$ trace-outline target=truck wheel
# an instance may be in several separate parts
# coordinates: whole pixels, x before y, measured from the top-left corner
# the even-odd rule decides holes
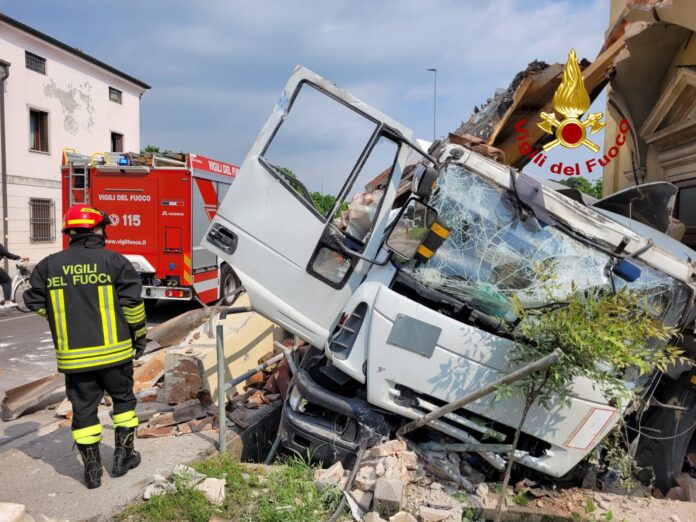
[[[17,286],[14,294],[13,299],[17,304],[16,309],[24,313],[28,313],[30,311],[25,304],[23,296],[24,292],[30,288],[28,281],[24,281]]]
[[[225,306],[231,306],[239,295],[233,293],[237,290],[241,284],[238,278],[232,269],[228,265],[224,265],[221,267],[220,288],[220,303]]]
[[[690,382],[690,371],[671,382],[656,393],[656,398],[664,404],[688,408],[687,412],[652,405],[641,422],[641,437],[636,455],[637,465],[652,469],[656,486],[665,494],[676,484],[675,480],[688,466],[686,458],[689,453],[696,452],[696,438],[693,434],[696,430],[696,386]],[[640,477],[650,480],[650,476]],[[662,379],[670,379],[665,375]],[[657,438],[648,438],[650,435]]]

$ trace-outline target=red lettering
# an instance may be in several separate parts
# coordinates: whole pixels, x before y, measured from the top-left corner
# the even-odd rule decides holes
[[[623,118],[620,123],[619,128],[620,132],[624,134],[628,133],[630,129],[630,127],[629,123],[626,118]]]
[[[617,146],[613,146],[609,149],[608,154],[610,158],[612,158],[616,157],[618,154],[619,150]]]
[[[586,161],[586,164],[587,172],[590,173],[592,172],[593,168],[596,164],[596,160],[594,159],[590,159]]]
[[[529,134],[528,130],[524,128],[525,123],[526,124],[527,120],[528,119],[524,118],[518,122],[515,126],[514,128],[517,132],[522,133],[525,137],[529,135]]]
[[[560,175],[561,174],[561,170],[563,165],[562,162],[558,162],[551,165],[550,169],[551,173],[558,174]]]
[[[625,142],[626,138],[625,134],[621,133],[618,133],[616,137],[615,143],[619,146],[623,145]]]

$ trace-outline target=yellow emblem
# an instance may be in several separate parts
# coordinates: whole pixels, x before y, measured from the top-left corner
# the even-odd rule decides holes
[[[555,136],[555,139],[543,146],[543,150],[547,151],[559,144],[567,148],[574,148],[584,145],[596,153],[600,150],[599,146],[587,138],[589,128],[591,135],[602,129],[606,124],[601,121],[605,115],[601,112],[588,115],[585,121],[578,119],[590,108],[590,99],[585,87],[575,51],[571,49],[564,71],[562,81],[555,93],[553,101],[555,110],[562,114],[565,118],[559,122],[554,113],[540,112],[542,121],[536,124],[545,132]]]

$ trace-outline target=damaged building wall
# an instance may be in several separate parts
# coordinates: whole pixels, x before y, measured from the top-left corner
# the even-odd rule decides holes
[[[675,215],[687,226],[683,242],[692,247],[696,246],[696,215],[691,210],[696,202],[696,84],[696,41],[693,32],[696,27],[696,3],[683,0],[675,0],[658,2],[653,0],[612,0],[607,43],[621,35],[625,38],[626,48],[615,59],[613,64],[614,72],[607,95],[607,103],[604,153],[611,148],[622,118],[626,118],[632,127],[626,147],[620,147],[618,156],[603,171],[605,196],[642,182],[670,181],[679,187],[681,204],[676,205]]]

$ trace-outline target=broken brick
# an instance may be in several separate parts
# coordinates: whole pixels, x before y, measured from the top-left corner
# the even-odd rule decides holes
[[[263,388],[264,390],[269,392],[270,393],[275,394],[279,392],[278,386],[276,382],[275,374],[271,374],[266,381],[266,382]]]
[[[245,429],[250,425],[246,418],[246,413],[244,409],[234,409],[226,414],[229,419],[237,425],[240,429]]]
[[[214,417],[210,416],[202,419],[195,419],[178,425],[177,429],[180,434],[194,433],[202,431],[212,430],[215,426]]]
[[[154,354],[139,367],[134,370],[133,377],[134,382],[133,391],[136,392],[152,387],[163,377],[165,370],[164,361],[167,353],[164,349]]]
[[[143,426],[138,428],[135,435],[139,438],[155,438],[169,436],[174,434],[177,429],[177,426],[166,426],[154,428],[152,427]]]
[[[200,404],[196,403],[175,410],[171,412],[155,414],[149,421],[149,426],[154,428],[174,425],[189,421],[189,420],[201,418],[207,416],[207,411]]]
[[[256,387],[260,385],[264,382],[265,378],[263,372],[259,371],[250,377],[245,381],[244,389],[246,390],[251,387]]]
[[[149,388],[143,389],[135,393],[136,398],[138,403],[156,402],[160,389],[156,387]]]
[[[407,451],[407,447],[405,442],[400,440],[391,440],[375,447],[371,448],[369,455],[370,458],[375,458],[384,457]]]

